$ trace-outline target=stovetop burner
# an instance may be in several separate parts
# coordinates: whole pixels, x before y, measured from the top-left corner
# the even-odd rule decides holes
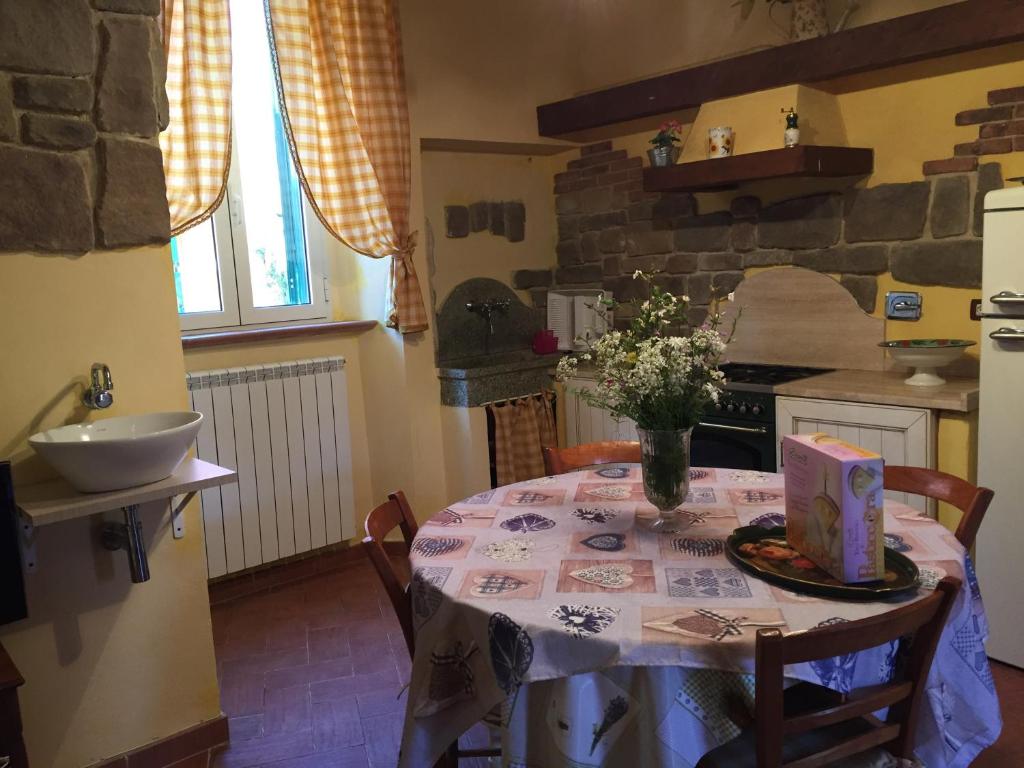
[[[834,369],[823,369],[797,366],[733,363],[723,364],[722,369],[726,376],[727,388],[741,390],[770,392],[775,385],[781,384],[802,379],[829,372]]]

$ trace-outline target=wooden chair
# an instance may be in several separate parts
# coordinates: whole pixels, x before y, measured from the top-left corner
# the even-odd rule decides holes
[[[606,441],[584,444],[568,448],[544,447],[543,452],[546,472],[550,475],[560,474],[595,465],[627,463],[641,463],[641,452],[639,442],[623,441]]]
[[[981,524],[994,495],[993,491],[987,488],[979,487],[952,475],[934,470],[916,467],[886,465],[884,469],[884,489],[925,496],[948,503],[962,512],[961,520],[955,532],[956,539],[968,550],[972,547]]]
[[[362,542],[368,556],[384,586],[403,632],[404,637],[411,659],[415,657],[415,637],[413,624],[410,583],[400,576],[383,545],[385,537],[396,528],[401,529],[407,556],[419,529],[407,499],[402,491],[389,494],[388,501],[373,509],[367,517],[365,523],[366,536]],[[500,749],[472,749],[460,750],[456,741],[438,763],[436,768],[456,768],[458,759],[467,758],[500,756]]]
[[[896,757],[912,758],[915,730],[926,680],[939,638],[962,582],[947,576],[928,597],[894,611],[861,620],[786,635],[777,629],[758,629],[755,653],[755,721],[740,736],[708,753],[699,762],[696,768],[818,768],[847,757],[884,748]],[[909,635],[914,636],[900,680],[856,690],[844,696],[814,684],[801,683],[784,690],[784,666],[859,652]],[[889,706],[886,722],[880,720],[870,713]]]

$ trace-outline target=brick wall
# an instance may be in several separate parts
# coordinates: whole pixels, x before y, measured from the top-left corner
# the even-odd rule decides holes
[[[97,247],[112,248],[168,242],[169,222],[161,155],[157,135],[167,124],[167,103],[164,88],[164,59],[156,18],[161,2],[155,0],[0,0],[0,169],[0,251],[36,251],[82,253]]]
[[[558,226],[556,266],[548,270],[524,270],[514,273],[514,286],[530,290],[536,306],[544,306],[551,287],[603,287],[622,300],[634,298],[642,285],[630,279],[634,270],[660,271],[659,281],[674,293],[690,295],[695,321],[703,317],[712,294],[724,295],[734,289],[749,267],[793,265],[836,274],[866,311],[875,311],[878,291],[877,276],[889,272],[899,281],[922,286],[980,287],[984,194],[1004,186],[999,163],[980,163],[981,156],[1024,150],[1024,87],[989,92],[987,106],[961,112],[954,119],[958,125],[979,125],[979,139],[953,147],[953,157],[924,163],[920,181],[796,197],[763,207],[759,199],[741,194],[732,200],[730,210],[701,213],[692,194],[646,194],[642,188],[642,160],[605,142],[584,147],[553,180]]]

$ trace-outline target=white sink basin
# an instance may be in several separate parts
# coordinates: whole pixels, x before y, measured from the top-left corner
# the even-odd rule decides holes
[[[196,437],[203,417],[198,412],[167,412],[103,419],[90,423],[65,426],[38,433],[28,439],[32,448],[78,491],[88,492],[110,491],[152,483],[170,476],[181,462]]]

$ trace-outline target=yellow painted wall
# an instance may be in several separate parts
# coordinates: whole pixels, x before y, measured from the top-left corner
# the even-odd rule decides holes
[[[440,152],[423,152],[423,191],[427,217],[434,235],[434,250],[431,283],[436,296],[436,306],[440,307],[455,286],[469,278],[484,277],[495,279],[511,286],[512,273],[519,269],[542,269],[550,267],[557,239],[552,189],[553,181],[548,158],[531,156]],[[514,243],[485,231],[471,234],[464,238],[447,238],[444,208],[449,205],[466,205],[479,201],[505,201],[522,201],[526,209],[525,240]],[[528,291],[521,291],[520,298],[529,305]]]
[[[220,713],[206,583],[205,556],[196,503],[186,509],[186,538],[172,539],[165,504],[144,505],[142,516],[153,578],[145,584],[130,584],[126,556],[101,549],[96,541],[100,517],[47,526],[37,531],[38,570],[27,577],[30,619],[0,628],[0,639],[28,682],[20,691],[27,743],[33,766],[79,768],[215,717]],[[25,444],[30,432],[97,416],[79,407],[82,385],[94,360],[109,363],[115,380],[115,403],[102,417],[183,408],[187,402],[170,259],[167,248],[148,248],[117,252],[90,253],[78,258],[17,254],[0,254],[0,322],[5,372],[0,381],[0,455],[13,457],[16,484],[38,480],[53,475]]]
[[[844,146],[848,144],[846,132],[837,98],[833,95],[802,85],[791,85],[706,103],[701,106],[681,145],[682,150],[679,162],[690,162],[707,159],[709,129],[720,126],[730,126],[734,132],[734,154],[739,155],[784,147],[784,132],[786,128],[786,117],[782,110],[795,109],[800,117],[802,143]]]

